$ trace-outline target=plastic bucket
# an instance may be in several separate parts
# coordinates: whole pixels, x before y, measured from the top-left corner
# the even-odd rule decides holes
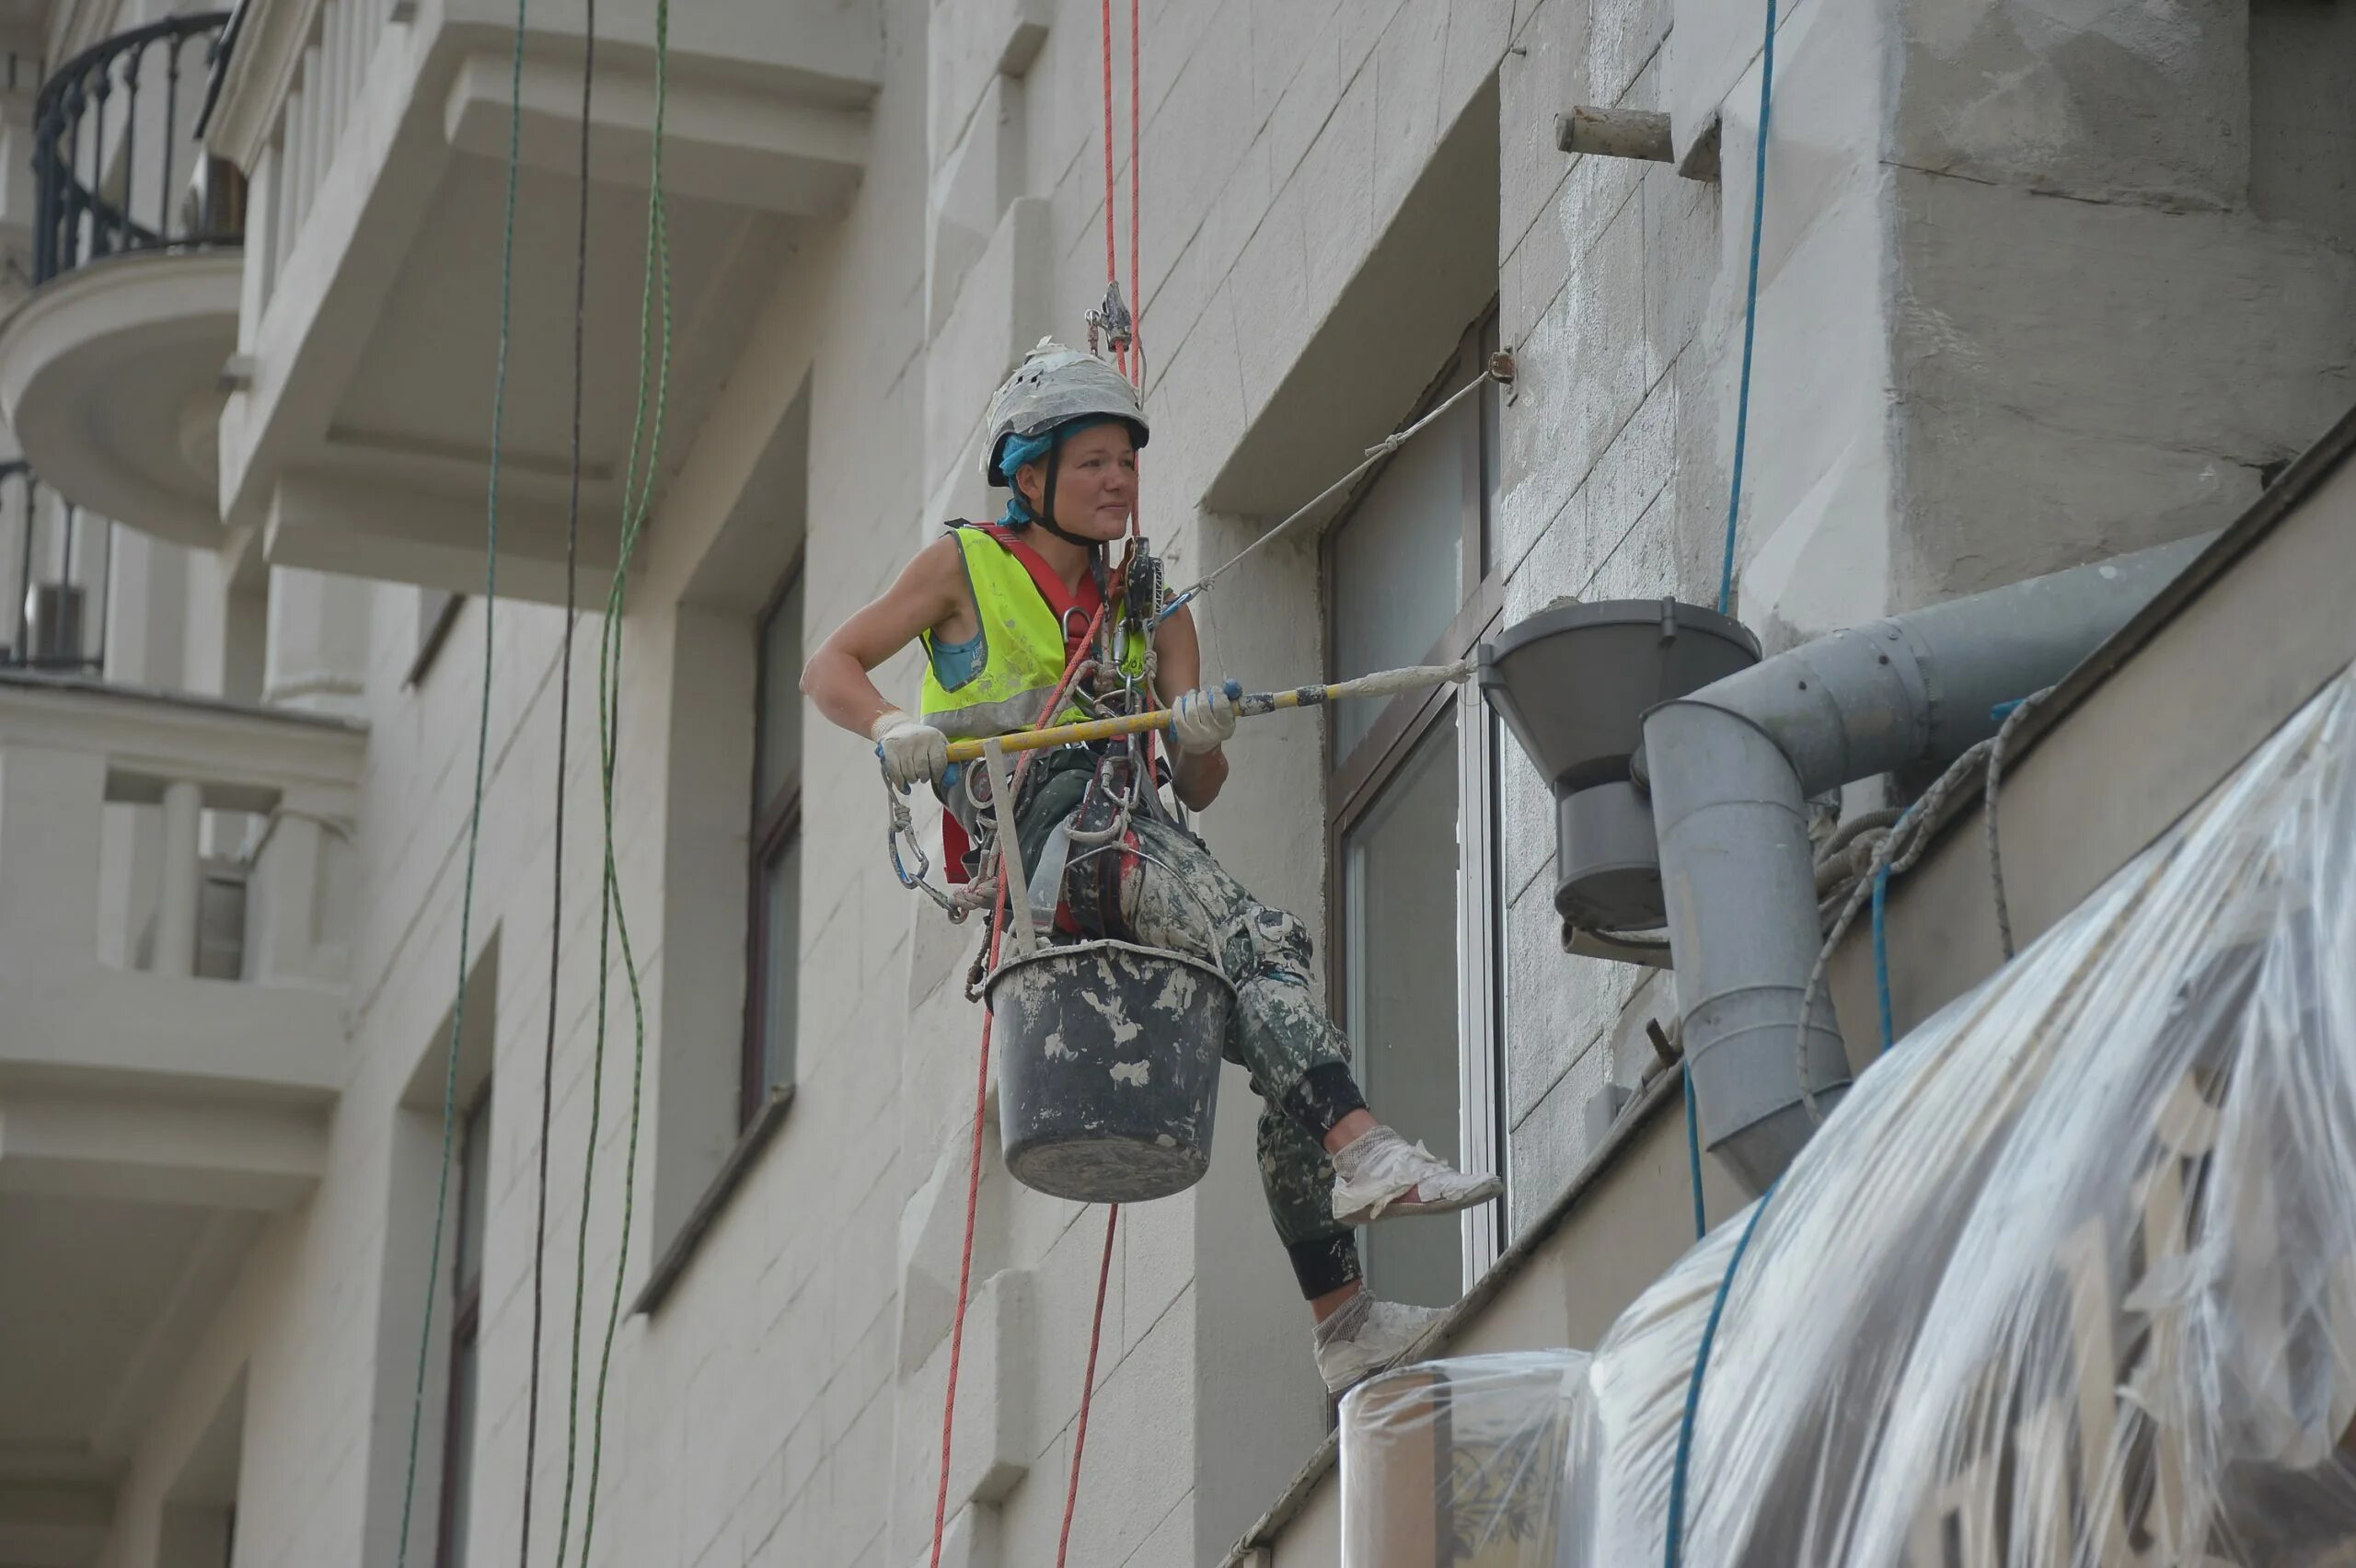
[[[1222,1048],[1236,1006],[1233,987],[1216,969],[1192,957],[1113,940],[1102,940],[1042,949],[1001,963],[986,991],[998,1043],[1000,1138],[1009,1171],[1025,1185],[1055,1196],[1095,1203],[1136,1203],[1183,1192],[1199,1180],[1208,1165]]]

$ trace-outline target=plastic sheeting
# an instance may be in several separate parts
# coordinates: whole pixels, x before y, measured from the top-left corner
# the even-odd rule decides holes
[[[1679,1562],[1700,1568],[1804,1564],[1962,1568],[2169,1565],[2294,1568],[2356,1562],[2356,1466],[2345,1443],[2356,1416],[2356,681],[2343,674],[2170,831],[2012,963],[1925,1023],[1863,1077],[1771,1194],[1727,1294],[1696,1411]],[[1347,1568],[1499,1562],[1601,1568],[1664,1562],[1672,1476],[1697,1346],[1750,1210],[1729,1218],[1626,1311],[1590,1359],[1569,1421],[1553,1557],[1487,1557],[1347,1536]],[[1345,1432],[1345,1453],[1374,1449],[1368,1434]],[[1360,1517],[1345,1462],[1345,1516]]]
[[[1352,1389],[1342,1403],[1340,1452],[1345,1565],[1476,1565],[1480,1568],[1554,1568],[1567,1521],[1578,1513],[1567,1488],[1587,1469],[1571,1448],[1575,1433],[1586,1433],[1588,1357],[1577,1352],[1539,1352],[1466,1357],[1412,1366],[1376,1377]]]

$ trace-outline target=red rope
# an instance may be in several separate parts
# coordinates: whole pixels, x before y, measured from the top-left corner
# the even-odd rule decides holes
[[[1114,104],[1112,29],[1112,0],[1101,0],[1101,31],[1103,119],[1104,216],[1108,283],[1118,282],[1114,202]],[[1126,375],[1127,369],[1127,349],[1115,346],[1116,362]]]
[[[991,1020],[986,1011],[981,1036],[957,1300],[953,1327],[930,1564],[939,1568],[945,1528],[955,1399],[961,1364],[964,1324],[968,1301],[987,1091]],[[1119,1207],[1108,1205],[1106,1229],[1057,1561],[1062,1568],[1067,1557],[1091,1402]],[[1108,283],[1118,284],[1112,20],[1112,0],[1101,0],[1101,38],[1103,97],[1104,215]],[[1131,0],[1130,253],[1132,335],[1141,300],[1139,259],[1138,133],[1139,79],[1138,0]],[[1038,722],[1051,722],[1101,628],[1105,606],[1101,602]],[[997,968],[1008,908],[1007,882],[1001,870],[989,952],[989,968]],[[1132,363],[1130,349],[1116,348],[1116,362],[1122,372],[1141,385],[1144,366],[1141,353]],[[1021,757],[1011,787],[1018,790],[1034,752]],[[1133,505],[1129,526],[1133,537],[1138,530],[1138,511]],[[1001,846],[1001,854],[1021,852],[1019,846]]]
[[[1071,1532],[1095,1376],[1106,1295],[1120,1205],[1108,1205],[1104,1245],[1101,1263],[1088,1355],[1078,1416],[1066,1501],[1059,1539],[1056,1568],[1064,1568]]]
[[[1141,116],[1139,17],[1139,0],[1131,0],[1130,12],[1131,42],[1130,57],[1131,74],[1129,194],[1130,200],[1130,267],[1131,285],[1129,304],[1134,351],[1134,381],[1142,389],[1145,368],[1142,349],[1141,318],[1144,301],[1139,261],[1139,227],[1141,209],[1139,191],[1139,121]]]
[[[968,1303],[989,1074],[991,1017],[986,1009],[981,1032],[976,1104],[973,1121],[963,1244],[943,1412],[941,1447],[930,1559],[931,1568],[940,1567],[945,1527],[956,1390],[961,1364],[964,1326]],[[1099,631],[1105,610],[1101,601],[1087,630],[1068,658],[1065,671],[1034,728],[1049,724],[1057,713]],[[992,923],[988,966],[995,971],[1009,912],[1008,881],[1002,867]],[[1018,791],[1032,760],[1038,753],[1021,754],[1010,787]],[[1000,854],[1020,853],[1020,846],[1000,846]]]

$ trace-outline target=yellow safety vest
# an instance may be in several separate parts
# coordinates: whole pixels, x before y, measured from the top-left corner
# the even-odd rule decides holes
[[[984,661],[977,674],[953,689],[941,686],[932,659],[934,637],[928,631],[920,636],[926,655],[920,706],[921,717],[953,740],[986,738],[1033,727],[1062,676],[1067,660],[1064,628],[1038,583],[1015,552],[983,528],[964,525],[954,530],[976,605],[984,645]],[[1139,638],[1123,658],[1124,668],[1132,674],[1143,672],[1145,649]],[[1075,703],[1068,703],[1055,721],[1074,723],[1091,716]],[[1073,628],[1075,636],[1095,603],[1092,590],[1086,593],[1086,611],[1076,602],[1069,611],[1084,618]]]

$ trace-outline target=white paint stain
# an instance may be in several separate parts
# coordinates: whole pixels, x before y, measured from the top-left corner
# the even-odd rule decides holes
[[[1194,972],[1183,966],[1172,964],[1153,1004],[1156,1009],[1180,1016],[1191,1009],[1196,991],[1196,977]]]
[[[1048,1058],[1062,1058],[1077,1055],[1065,1045],[1059,1031],[1048,1033],[1042,1043],[1042,1049]]]
[[[1177,1147],[1177,1141],[1170,1134],[1162,1133],[1156,1136],[1156,1143],[1158,1147],[1168,1148]]]
[[[1147,1085],[1149,1076],[1149,1064],[1144,1060],[1132,1063],[1114,1064],[1110,1069],[1110,1076],[1115,1081],[1140,1088]]]

